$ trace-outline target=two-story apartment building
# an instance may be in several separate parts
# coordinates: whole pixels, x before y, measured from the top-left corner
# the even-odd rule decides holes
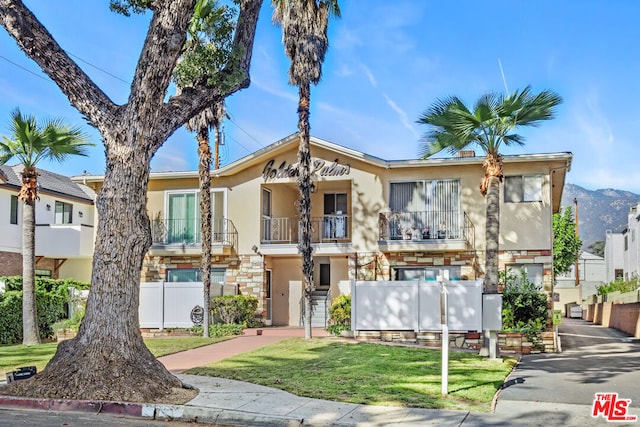
[[[628,214],[628,219],[627,226],[623,231],[623,240],[624,250],[623,254],[624,264],[623,270],[625,279],[630,279],[636,277],[640,277],[640,201],[637,205],[631,208]]]
[[[312,212],[315,286],[328,299],[349,291],[351,279],[386,280],[431,279],[441,270],[448,270],[451,278],[480,278],[484,272],[485,226],[485,201],[478,190],[483,174],[483,157],[472,156],[422,160],[384,160],[323,140],[311,138],[313,173]],[[298,217],[296,173],[298,135],[292,135],[263,149],[212,172],[213,227],[212,250],[213,280],[236,286],[240,293],[258,296],[263,319],[274,325],[299,325],[302,290],[301,260],[298,251]],[[552,213],[558,212],[566,174],[571,166],[571,153],[508,156],[504,158],[505,181],[501,203],[500,268],[526,268],[530,277],[550,289],[552,281]],[[153,243],[144,261],[141,281],[146,282],[180,282],[200,280],[200,248],[198,176],[196,171],[151,173],[148,192],[148,211],[151,219]],[[97,190],[104,176],[74,177]]]
[[[36,275],[55,278],[72,278],[89,281],[91,276],[91,265],[94,237],[94,192],[87,187],[73,182],[70,178],[44,170],[39,169],[38,188],[39,199],[36,203]],[[0,165],[0,276],[22,275],[22,203],[17,196],[22,184],[20,174],[22,166]]]

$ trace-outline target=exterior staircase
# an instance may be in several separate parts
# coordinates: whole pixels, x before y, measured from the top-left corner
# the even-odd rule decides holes
[[[329,316],[329,303],[328,296],[329,290],[315,290],[312,295],[312,320],[311,324],[312,328],[325,328],[328,326]]]

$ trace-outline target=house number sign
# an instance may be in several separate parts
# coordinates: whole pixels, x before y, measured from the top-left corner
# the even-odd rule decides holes
[[[275,160],[272,159],[267,162],[263,170],[263,178],[265,182],[276,179],[289,178],[296,178],[299,176],[299,172],[297,163],[288,163],[284,160],[279,166],[275,166]],[[319,159],[312,159],[311,170],[311,175],[316,175],[324,177],[341,176],[349,175],[350,171],[350,165],[345,165],[338,163],[338,159],[328,165],[325,160]]]

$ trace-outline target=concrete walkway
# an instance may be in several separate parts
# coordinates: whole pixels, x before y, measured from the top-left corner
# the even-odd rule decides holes
[[[187,369],[208,364],[224,358],[262,347],[289,337],[303,336],[302,329],[280,328],[266,328],[262,330],[249,330],[246,335],[234,339],[165,357],[159,359],[184,382],[197,388],[199,392],[196,398],[184,405],[177,405],[25,399],[0,397],[0,411],[13,407],[93,412],[159,419],[192,421],[230,426],[394,426],[544,426],[596,426],[609,424],[602,416],[594,419],[591,415],[592,400],[591,389],[606,392],[618,392],[621,398],[633,399],[629,415],[640,415],[636,391],[640,380],[634,376],[640,369],[635,348],[612,347],[610,340],[617,340],[619,345],[635,344],[634,340],[614,332],[597,330],[586,321],[565,322],[565,328],[576,327],[586,329],[561,329],[567,339],[563,345],[566,353],[525,356],[505,384],[506,388],[499,394],[495,412],[489,413],[375,406],[344,403],[301,397],[276,389],[243,382],[211,377],[188,375],[180,373]],[[594,337],[592,343],[572,346],[570,336]],[[621,366],[605,364],[608,355],[617,358],[619,354],[625,363]],[[326,331],[314,330],[313,337],[326,336]],[[609,339],[597,338],[601,334],[613,334]],[[615,422],[616,426],[640,424]],[[606,377],[613,377],[616,381],[606,382]],[[580,387],[589,389],[581,395]]]

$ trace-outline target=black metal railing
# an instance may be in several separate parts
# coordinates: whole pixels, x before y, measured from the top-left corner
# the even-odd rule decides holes
[[[151,221],[152,245],[179,245],[196,246],[202,244],[201,224],[199,219],[155,219]],[[233,222],[226,218],[212,218],[212,245],[223,245],[237,247],[238,233]]]
[[[312,243],[335,242],[345,242],[350,241],[350,218],[348,215],[336,214],[332,214],[319,217],[311,217],[312,235]],[[263,218],[262,222],[261,243],[269,244],[288,243],[296,243],[300,240],[299,227],[299,218]]]
[[[463,213],[461,221],[460,211],[411,211],[407,212],[380,212],[379,217],[379,226],[380,240],[414,240],[422,241],[427,240],[462,239],[471,245],[474,240],[474,226],[467,214]]]

